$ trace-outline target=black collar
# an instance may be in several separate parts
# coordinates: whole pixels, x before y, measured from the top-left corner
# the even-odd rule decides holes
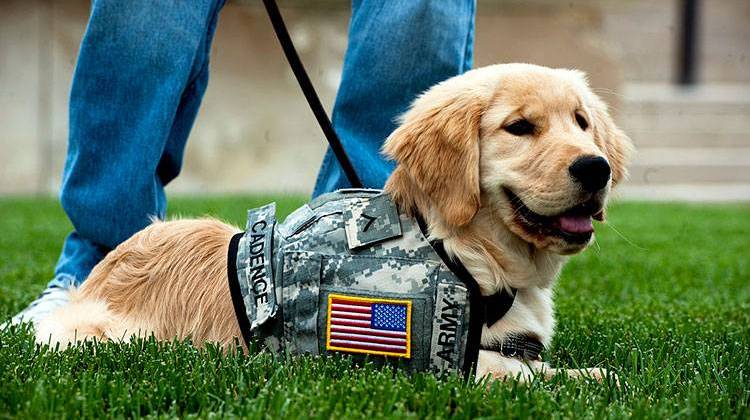
[[[482,305],[484,309],[484,321],[488,328],[489,327],[501,319],[509,310],[512,306],[514,302],[516,293],[516,289],[512,288],[510,292],[507,289],[503,288],[491,296],[482,296]]]
[[[511,334],[502,340],[487,346],[480,346],[484,350],[496,351],[506,357],[513,358],[517,358],[523,360],[541,360],[540,355],[544,348],[539,339],[528,334]]]

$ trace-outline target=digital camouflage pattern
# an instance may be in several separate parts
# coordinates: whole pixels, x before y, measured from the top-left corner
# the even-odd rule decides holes
[[[442,260],[422,233],[416,220],[401,213],[388,195],[378,190],[349,189],[323,195],[289,215],[283,223],[276,223],[274,203],[249,211],[247,229],[239,244],[235,265],[245,311],[241,316],[247,316],[254,337],[276,352],[295,355],[305,354],[320,355],[334,352],[326,350],[326,324],[328,295],[332,293],[357,297],[410,300],[411,304],[410,358],[387,358],[383,356],[367,356],[369,360],[396,365],[413,371],[458,372],[464,367],[470,320],[469,290]]]
[[[240,240],[237,253],[236,266],[237,273],[244,304],[248,314],[255,314],[251,320],[251,330],[266,322],[275,315],[277,308],[275,293],[273,293],[272,270],[272,239],[275,222],[275,202],[263,207],[248,212],[248,220],[245,233]]]

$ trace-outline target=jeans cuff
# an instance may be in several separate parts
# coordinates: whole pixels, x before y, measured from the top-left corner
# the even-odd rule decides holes
[[[47,287],[57,287],[65,289],[68,289],[75,286],[78,286],[78,282],[77,282],[75,277],[71,275],[67,274],[58,274],[48,283]]]

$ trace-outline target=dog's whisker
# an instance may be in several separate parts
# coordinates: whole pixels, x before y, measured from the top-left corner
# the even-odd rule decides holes
[[[605,223],[605,225],[610,227],[615,233],[627,243],[632,246],[640,250],[642,250],[647,251],[648,249],[639,245],[636,244],[623,235],[619,230],[617,230],[611,222],[607,222],[609,223]]]
[[[598,94],[604,94],[613,96],[624,99],[629,99],[628,95],[623,94],[610,89],[604,88],[592,88],[591,90]]]
[[[601,247],[597,239],[594,237],[593,244],[595,247],[595,251],[596,249],[597,254],[601,255]]]

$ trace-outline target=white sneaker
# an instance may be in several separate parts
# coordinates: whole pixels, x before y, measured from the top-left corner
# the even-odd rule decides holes
[[[10,325],[19,325],[22,323],[31,323],[34,327],[46,316],[58,308],[66,304],[69,300],[69,296],[68,289],[56,286],[50,286],[42,292],[40,296],[29,304],[26,308],[13,317],[10,321]]]

